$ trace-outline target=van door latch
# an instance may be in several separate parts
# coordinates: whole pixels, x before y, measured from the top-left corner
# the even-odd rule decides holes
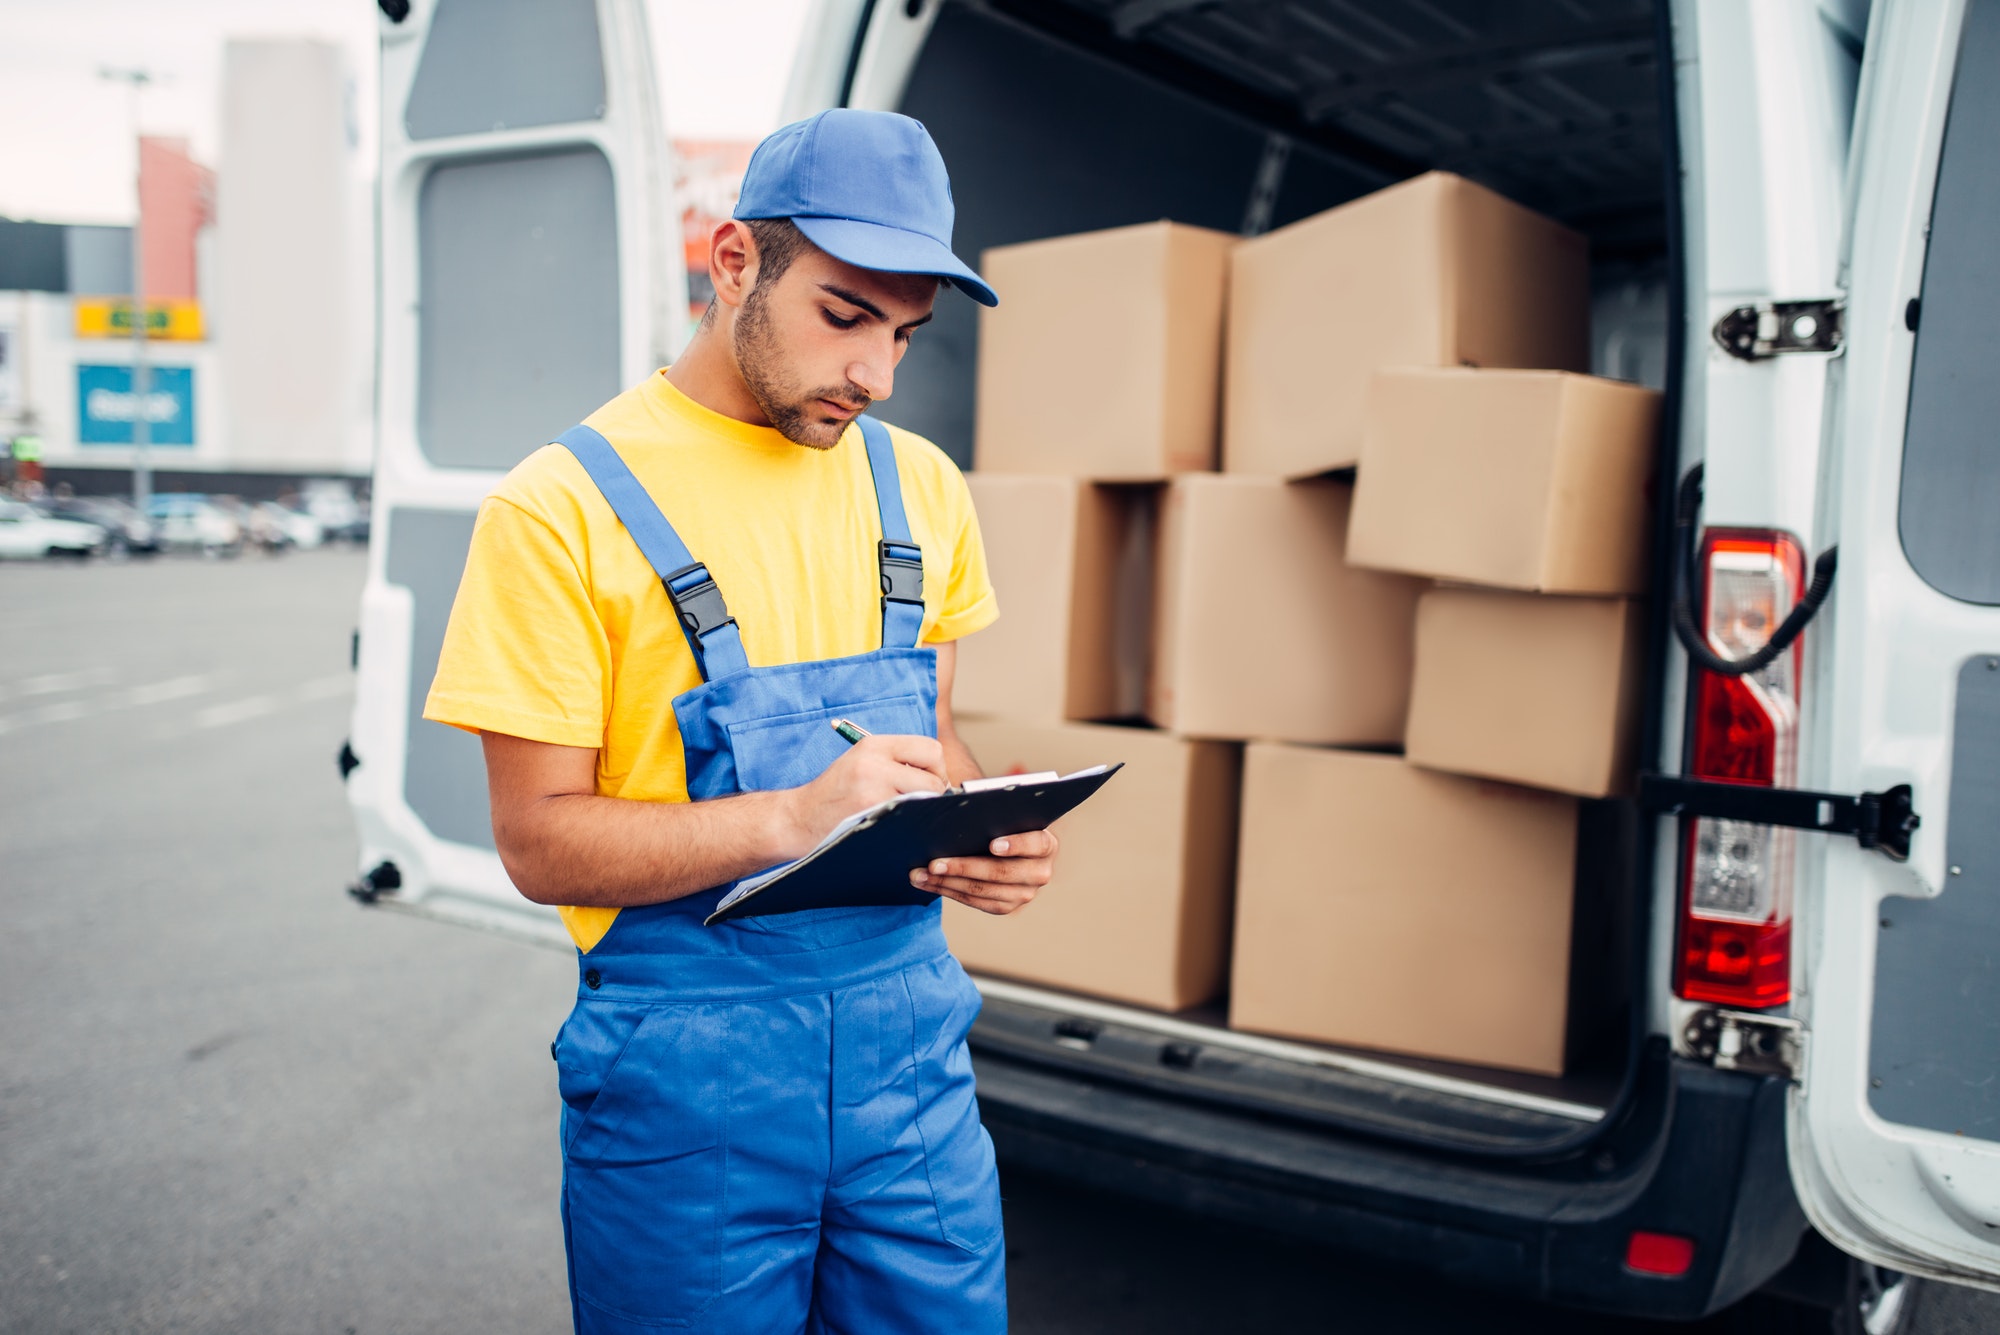
[[[1805,1036],[1802,1024],[1794,1019],[1745,1013],[1704,1006],[1687,1015],[1680,1037],[1686,1053],[1719,1069],[1798,1079],[1803,1062]]]
[[[1699,780],[1655,774],[1640,775],[1639,804],[1646,810],[1682,817],[1704,817],[1854,836],[1862,847],[1877,849],[1896,861],[1907,861],[1912,835],[1922,822],[1914,809],[1912,786],[1903,783],[1880,793],[1863,793],[1857,796]]]
[[[1844,302],[1838,298],[1764,303],[1736,308],[1718,319],[1711,332],[1720,348],[1740,359],[1753,361],[1793,352],[1831,353],[1840,350],[1843,340]]]

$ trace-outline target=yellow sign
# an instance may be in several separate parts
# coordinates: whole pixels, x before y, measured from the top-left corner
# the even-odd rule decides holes
[[[201,341],[205,336],[202,308],[197,300],[183,298],[162,298],[146,301],[146,335],[148,339],[168,341]],[[133,334],[132,315],[133,303],[129,297],[80,297],[74,299],[75,334],[79,338],[131,338]]]

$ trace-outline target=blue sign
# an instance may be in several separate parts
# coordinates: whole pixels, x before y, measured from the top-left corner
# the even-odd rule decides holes
[[[81,444],[131,444],[137,404],[132,387],[132,368],[128,365],[78,365],[77,370],[78,400],[78,439]],[[192,367],[151,366],[146,406],[149,445],[190,446],[194,445],[194,375]]]

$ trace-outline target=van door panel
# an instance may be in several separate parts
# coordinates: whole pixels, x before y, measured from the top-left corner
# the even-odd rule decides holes
[[[441,164],[429,172],[417,197],[420,272],[417,439],[428,461],[441,467],[506,469],[620,391],[620,308],[616,205],[612,168],[601,151],[585,146]]]
[[[1975,655],[1961,666],[1957,680],[1950,804],[1946,824],[1947,892],[1928,899],[1896,897],[1882,903],[1875,968],[1875,1003],[1869,1044],[1870,1106],[1884,1120],[1961,1137],[2000,1142],[2000,966],[2000,644],[1994,654]]]
[[[1802,1203],[1818,1229],[1848,1251],[1894,1268],[2000,1288],[2000,1133],[1993,1094],[2000,1043],[2000,911],[2000,792],[2000,670],[1984,664],[2000,653],[2000,609],[1952,597],[1918,567],[1909,494],[1913,465],[1924,494],[1984,487],[1991,457],[1948,448],[1926,458],[1924,397],[1965,381],[1912,379],[1921,338],[1943,336],[1905,320],[1909,300],[1979,283],[1992,265],[1949,241],[1956,141],[1989,160],[2000,126],[2000,100],[1987,95],[2000,76],[2000,0],[1881,0],[1872,16],[1857,110],[1845,266],[1847,344],[1829,379],[1821,525],[1840,544],[1840,576],[1807,648],[1813,746],[1805,786],[1854,793],[1910,783],[1921,820],[1905,865],[1844,839],[1811,839],[1799,900],[1795,1011],[1807,1028],[1804,1067],[1790,1113],[1791,1169]],[[1951,505],[1929,501],[1922,522],[1950,523]],[[1992,217],[1967,222],[1991,247]]]
[[[415,140],[599,119],[606,114],[605,72],[595,0],[439,0],[425,33],[424,50],[400,120],[409,138]]]
[[[1987,605],[2000,604],[2000,446],[1996,445],[1996,424],[2000,424],[2000,375],[1994,375],[1993,317],[2000,300],[2000,151],[2000,14],[1982,1],[1968,15],[1941,156],[1922,286],[1915,311],[1914,349],[1899,517],[1902,541],[1910,562],[1927,582],[1950,597]],[[1985,71],[1983,77],[1965,78],[1965,70]]]
[[[553,911],[528,902],[513,889],[494,849],[479,740],[421,717],[479,504],[508,468],[667,360],[686,336],[686,290],[644,0],[415,0],[402,23],[381,19],[381,161],[378,202],[380,310],[374,541],[360,615],[359,677],[351,741],[360,762],[347,781],[364,870],[391,861],[402,884],[380,902],[559,943],[567,940]]]

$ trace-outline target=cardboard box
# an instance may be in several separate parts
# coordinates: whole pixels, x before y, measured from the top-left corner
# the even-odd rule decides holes
[[[1001,306],[980,311],[975,464],[983,472],[1067,474],[1108,481],[1161,480],[1178,472],[1214,469],[1217,456],[1223,310],[1232,235],[1162,221],[987,250],[981,271],[1002,295]]]
[[[1098,763],[1124,761],[1125,767],[1091,799],[1055,826],[1060,841],[1056,877],[1028,906],[1008,916],[992,916],[947,900],[943,921],[949,945],[967,968],[1174,1012],[1218,997],[1225,983],[1235,857],[1241,748],[1233,744],[1184,740],[1148,729],[967,720],[959,731],[989,773],[1051,769],[1066,773]]]
[[[1661,395],[1638,386],[1586,376],[1538,371],[1398,370],[1374,378],[1347,559],[1353,564],[1498,587],[1558,593],[1639,594],[1647,589],[1651,486]]]
[[[1425,771],[1393,757],[1274,745],[1247,748],[1230,1012],[1232,1028],[1553,1075],[1565,1068],[1579,802],[1569,797]]]
[[[1588,255],[1586,238],[1448,172],[1433,172],[1242,243],[1231,256],[1224,410],[1224,467],[1231,472],[1300,476],[1351,466],[1359,460],[1367,380],[1374,370],[1397,366],[1541,367],[1582,371],[1589,369]]]
[[[1133,718],[1142,712],[1151,641],[1155,525],[1160,488],[1100,485],[1066,478],[973,474],[967,478],[978,515],[990,574],[1003,613],[996,623],[960,642],[953,696],[959,714],[992,714],[1036,722]]]
[[[1414,678],[1405,755],[1417,765],[1595,798],[1631,791],[1644,624],[1640,605],[1631,599],[1555,596],[1446,586],[1425,593],[1418,603]]]
[[[1183,476],[1168,487],[1162,512],[1154,661],[1146,711],[1151,721],[1185,735],[1363,745],[1401,742],[1412,662],[1414,611],[1423,581],[1349,568],[1343,561],[1352,484],[1327,479],[1290,483],[1271,478],[1212,474]]]

